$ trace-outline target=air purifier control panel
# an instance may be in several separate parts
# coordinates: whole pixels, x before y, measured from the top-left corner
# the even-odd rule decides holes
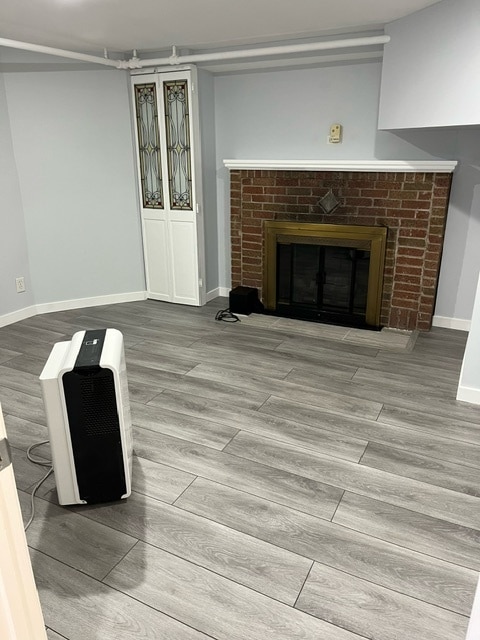
[[[90,330],[86,331],[75,363],[75,369],[87,367],[94,367],[99,365],[106,334],[106,329],[102,329],[98,330]]]

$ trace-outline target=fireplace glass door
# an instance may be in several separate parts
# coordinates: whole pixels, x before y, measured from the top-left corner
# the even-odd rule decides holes
[[[277,245],[277,274],[276,311],[282,315],[301,318],[361,326],[365,325],[370,259],[370,251],[353,247],[295,242],[284,243],[280,241]]]

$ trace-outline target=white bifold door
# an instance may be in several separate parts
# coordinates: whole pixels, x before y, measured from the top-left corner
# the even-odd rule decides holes
[[[136,75],[132,79],[144,253],[148,298],[190,305],[205,305],[204,268],[204,245],[200,156],[200,135],[198,121],[198,101],[195,89],[195,69]]]

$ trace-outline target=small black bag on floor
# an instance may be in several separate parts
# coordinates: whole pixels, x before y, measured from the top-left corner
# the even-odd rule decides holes
[[[261,313],[264,309],[264,307],[258,296],[258,289],[252,287],[238,286],[229,292],[229,309],[231,313],[238,313],[244,315],[249,315],[252,313]]]

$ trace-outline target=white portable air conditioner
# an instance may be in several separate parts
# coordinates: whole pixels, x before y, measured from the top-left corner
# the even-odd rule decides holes
[[[55,344],[40,377],[49,433],[54,471],[59,503],[63,505],[81,503],[91,504],[112,501],[127,497],[131,494],[132,431],[122,333],[115,329],[102,329],[76,332],[71,341]]]

